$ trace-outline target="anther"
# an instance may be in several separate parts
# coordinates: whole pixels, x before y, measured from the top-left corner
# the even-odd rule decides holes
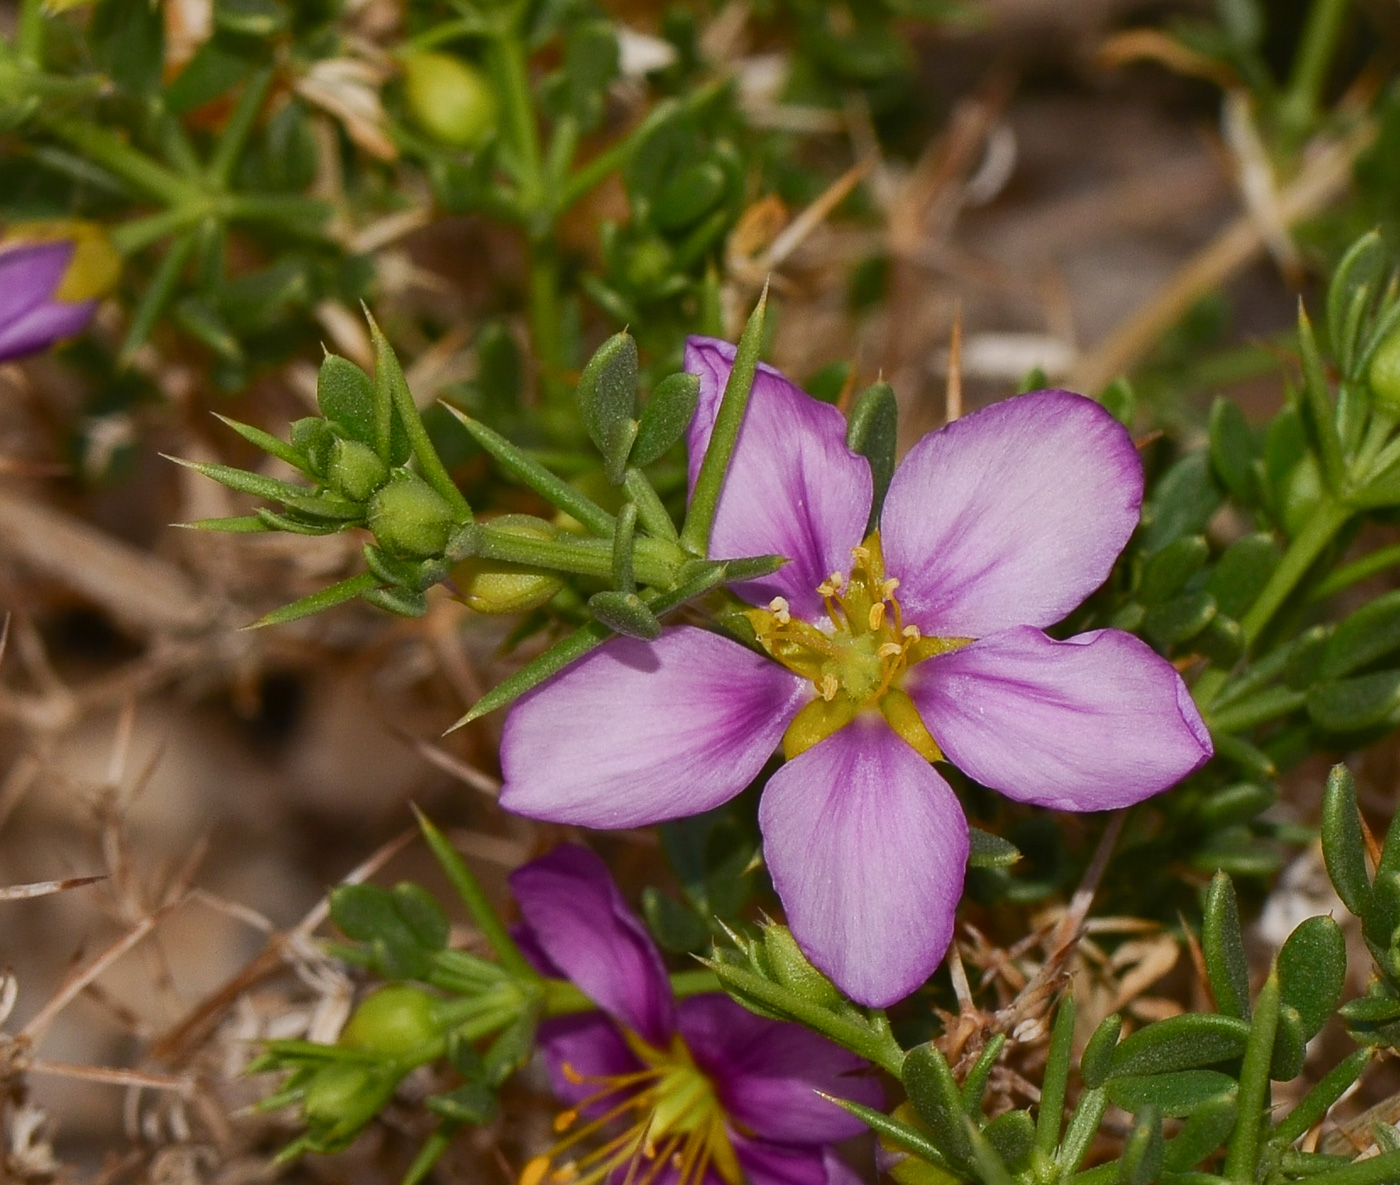
[[[586,1079],[569,1062],[565,1062],[562,1066],[562,1073],[566,1080],[575,1085],[583,1083]]]
[[[555,1117],[553,1124],[554,1130],[559,1133],[566,1131],[578,1119],[578,1112],[575,1110],[566,1110]]]
[[[902,632],[903,636],[907,638],[912,642],[916,642],[920,640],[922,636],[921,631],[917,625],[912,624],[905,627]]]
[[[789,602],[781,596],[775,596],[767,607],[773,614],[778,625],[786,625],[790,623],[791,619]]]
[[[868,548],[859,545],[852,548],[851,553],[853,560],[856,565],[866,565],[872,556]]]
[[[905,647],[899,643],[891,642],[887,642],[878,648],[877,653],[877,657],[884,658],[896,657],[904,653]]]
[[[819,689],[823,699],[829,702],[834,699],[839,689],[839,682],[833,674],[828,673],[824,675],[821,683]]]
[[[884,622],[886,610],[886,605],[884,601],[880,601],[871,605],[868,616],[869,627],[872,631],[876,631],[880,629]]]
[[[895,591],[899,587],[900,583],[899,578],[888,578],[883,583],[881,587],[881,597],[886,600],[890,599]]]

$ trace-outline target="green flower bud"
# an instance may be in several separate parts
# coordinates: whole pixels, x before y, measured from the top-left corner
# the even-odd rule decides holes
[[[1393,410],[1400,411],[1400,330],[1392,332],[1379,346],[1372,357],[1367,373],[1367,379],[1373,397],[1378,404]]]
[[[457,57],[437,52],[411,53],[402,59],[407,104],[416,121],[426,133],[443,144],[460,149],[472,149],[480,146],[497,126],[498,105],[495,93],[480,72]]]
[[[304,1087],[303,1106],[309,1126],[336,1125],[348,1115],[360,1109],[358,1097],[372,1085],[374,1076],[368,1067],[342,1064],[332,1064],[319,1069]]]
[[[418,1062],[428,1061],[440,1055],[445,1047],[445,1034],[437,1018],[437,999],[422,990],[406,985],[389,985],[368,996],[355,1011],[342,1031],[338,1044],[349,1048],[382,1055],[392,1059],[408,1058]]]
[[[452,530],[454,513],[444,499],[416,474],[402,468],[392,474],[388,483],[380,488],[368,502],[367,522],[379,544],[392,555],[423,559],[442,554]]]
[[[522,565],[470,557],[452,568],[451,578],[461,592],[459,600],[475,611],[486,614],[522,613],[547,603],[563,586],[563,582],[556,574]],[[492,529],[529,539],[552,540],[559,533],[551,524],[528,515],[507,515],[490,520]]]
[[[364,502],[388,479],[389,471],[374,449],[358,441],[337,438],[331,447],[327,476],[331,487],[353,502]]]
[[[831,1008],[842,1000],[841,994],[828,978],[813,966],[800,949],[788,928],[781,925],[771,925],[764,928],[764,950],[774,978],[783,986],[809,1002]]]

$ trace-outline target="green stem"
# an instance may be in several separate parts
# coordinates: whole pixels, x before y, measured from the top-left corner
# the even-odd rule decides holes
[[[494,26],[481,16],[464,16],[435,26],[403,43],[393,54],[401,60],[410,54],[434,49],[459,38],[491,36]]]
[[[1271,973],[1257,997],[1239,1080],[1238,1117],[1229,1145],[1223,1172],[1226,1179],[1239,1185],[1252,1185],[1256,1177],[1263,1124],[1269,1112],[1270,1071],[1280,1007],[1280,990],[1276,973]]]
[[[136,352],[146,341],[173,295],[182,270],[193,252],[196,242],[194,234],[187,234],[171,243],[155,274],[134,313],[127,333],[119,352],[119,366],[124,368],[130,364]]]
[[[1304,527],[1291,543],[1283,558],[1263,590],[1241,622],[1246,648],[1256,641],[1314,562],[1350,518],[1353,511],[1330,498],[1324,498],[1316,507]],[[1204,711],[1211,705],[1229,678],[1229,671],[1219,668],[1210,668],[1196,682],[1192,690],[1198,705]]]
[[[453,847],[442,832],[414,807],[415,813],[426,840],[452,885],[465,904],[504,968],[521,981],[536,982],[540,979],[511,937],[471,869]]]
[[[1347,0],[1314,0],[1299,45],[1292,72],[1280,109],[1280,117],[1291,149],[1302,141],[1316,118],[1319,101],[1335,56],[1348,7]]]
[[[557,210],[562,211],[567,209],[614,173],[623,168],[630,156],[638,133],[634,132],[614,142],[580,166],[563,184],[556,199]]]
[[[1400,1178],[1400,1150],[1360,1161],[1306,1178],[1308,1185],[1389,1185]]]
[[[623,487],[629,498],[636,504],[640,523],[651,535],[672,543],[678,543],[677,531],[659,496],[644,474],[636,468],[630,468],[625,472]]]
[[[545,568],[611,580],[613,573],[612,541],[598,539],[550,540],[534,539],[494,529],[488,523],[482,525],[477,554],[483,558]],[[639,584],[670,588],[679,575],[673,547],[655,539],[639,538],[634,541],[634,572]]]

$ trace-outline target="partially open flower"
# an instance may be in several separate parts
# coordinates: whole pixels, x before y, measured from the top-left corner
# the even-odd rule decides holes
[[[951,939],[970,843],[959,800],[933,766],[944,760],[1011,798],[1063,810],[1092,811],[1123,807],[1160,792],[1199,767],[1212,753],[1210,736],[1177,671],[1136,636],[1105,629],[1059,641],[1043,633],[1101,585],[1137,524],[1143,488],[1141,464],[1127,431],[1096,403],[1067,391],[1039,391],[976,412],[918,441],[892,479],[877,531],[865,536],[873,496],[870,465],[845,445],[845,420],[835,408],[811,399],[770,366],[759,369],[714,521],[710,550],[724,556],[784,554],[791,562],[770,576],[738,585],[760,649],[690,625],[668,629],[653,643],[614,638],[517,702],[503,731],[501,805],[528,816],[597,828],[634,827],[712,809],[746,787],[781,743],[788,760],[768,782],[759,810],[765,857],[794,936],[815,965],[861,1004],[885,1006],[916,989],[938,965]],[[701,381],[699,407],[690,430],[690,481],[696,479],[735,354],[727,343],[691,338],[685,364]]]
[[[623,900],[600,858],[580,847],[565,845],[513,873],[510,884],[525,920],[516,937],[540,971],[573,981],[601,1011],[547,1021],[538,1034],[556,1094],[570,1106],[554,1124],[561,1138],[551,1150],[527,1163],[520,1185],[585,1185],[612,1180],[649,1185],[856,1185],[856,1175],[832,1153],[831,1144],[862,1133],[864,1125],[821,1094],[879,1107],[883,1093],[859,1059],[803,1027],[757,1017],[722,994],[698,995],[676,1002],[655,944]]]
[[[11,224],[0,241],[0,362],[48,348],[56,342],[84,331],[96,310],[98,298],[111,289],[120,273],[120,260],[100,228],[91,223],[59,220]]]

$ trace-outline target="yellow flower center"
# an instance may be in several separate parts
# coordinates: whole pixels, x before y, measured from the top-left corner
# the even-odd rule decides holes
[[[624,1038],[646,1068],[625,1074],[593,1077],[580,1075],[566,1064],[564,1074],[572,1081],[597,1087],[592,1095],[555,1119],[555,1129],[564,1137],[547,1152],[527,1162],[517,1185],[592,1185],[623,1169],[628,1185],[650,1185],[667,1165],[678,1174],[675,1185],[699,1185],[711,1167],[729,1185],[742,1185],[743,1175],[726,1127],[725,1116],[712,1082],[696,1065],[678,1035],[666,1050],[651,1046],[632,1033],[624,1032]],[[622,1123],[625,1129],[576,1157],[567,1155],[582,1143]],[[611,1099],[613,1103],[603,1113],[580,1124],[582,1114]]]
[[[850,574],[835,572],[817,588],[825,606],[828,622],[816,624],[793,617],[786,599],[777,596],[766,609],[750,609],[746,614],[762,647],[783,666],[812,681],[818,696],[798,713],[783,736],[785,757],[793,758],[850,722],[863,710],[878,709],[898,735],[930,761],[942,760],[942,753],[922,721],[912,700],[898,685],[909,666],[965,645],[973,639],[924,637],[918,626],[904,623],[896,592],[900,581],[885,574],[878,530],[853,550]]]

